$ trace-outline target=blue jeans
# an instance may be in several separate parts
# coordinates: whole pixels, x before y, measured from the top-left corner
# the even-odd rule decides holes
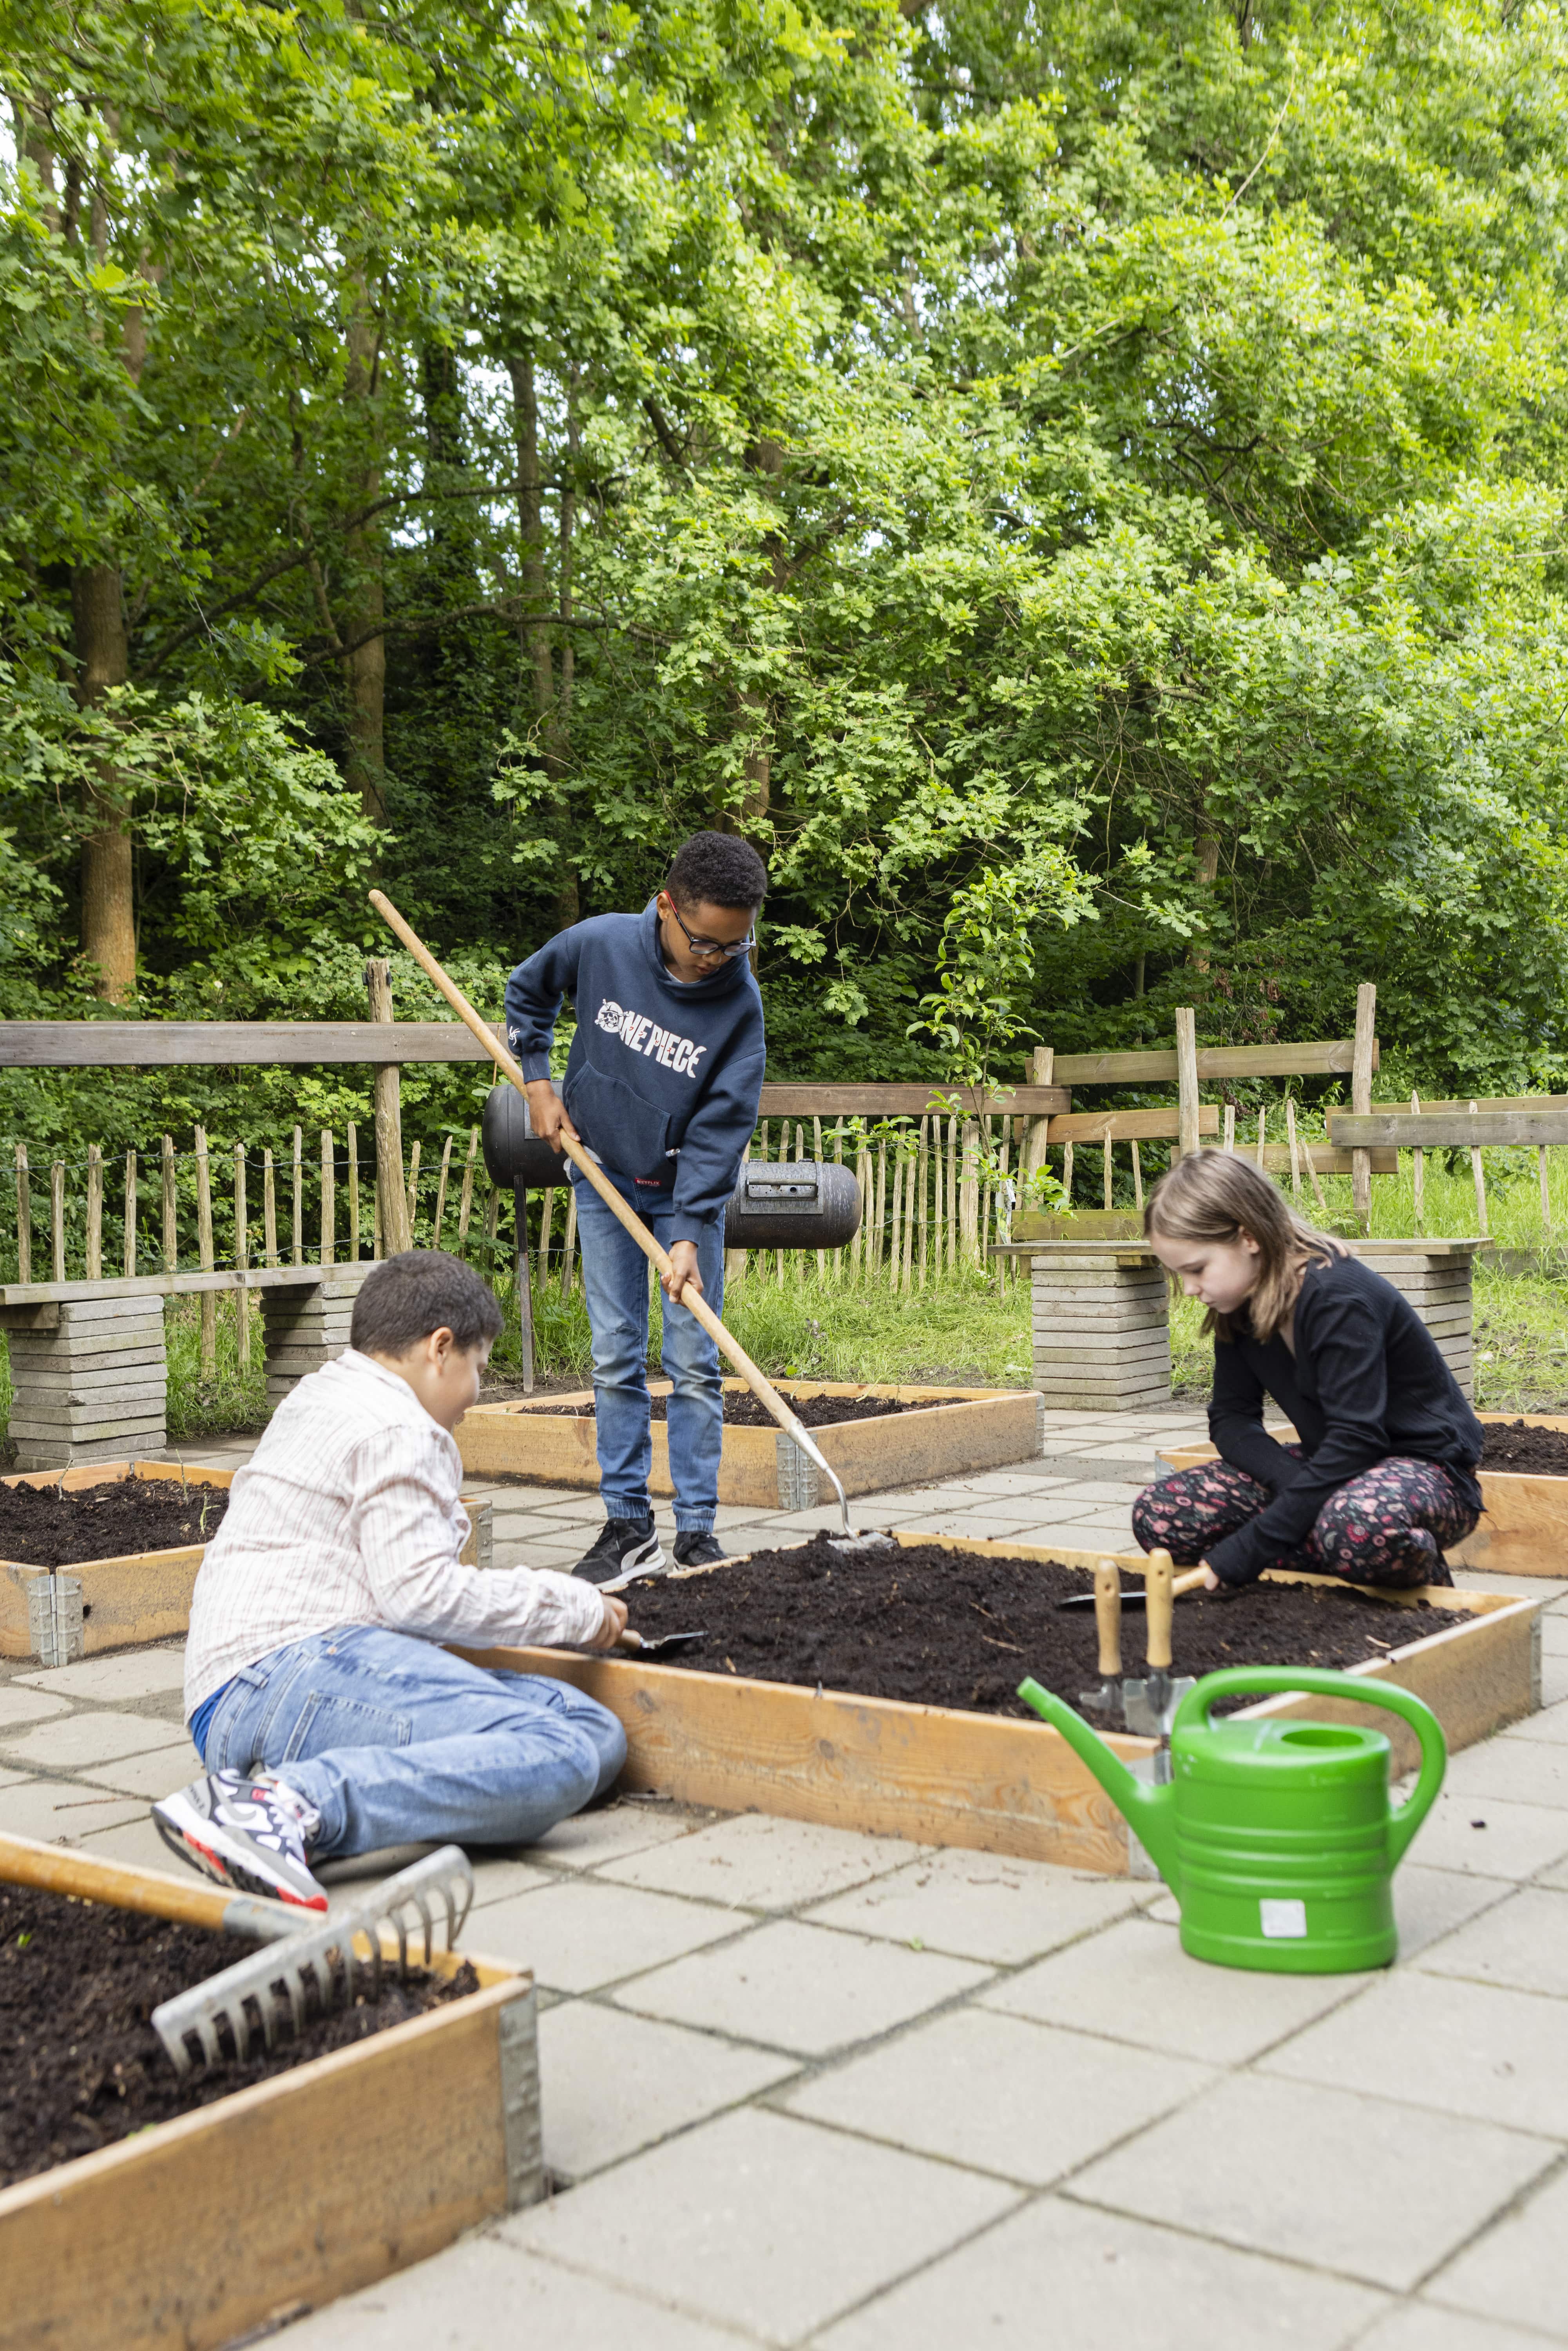
[[[583,1282],[591,1329],[597,1448],[601,1496],[608,1518],[643,1520],[650,1512],[648,1484],[652,1453],[645,1364],[649,1324],[649,1260],[596,1194],[574,1171]],[[715,1520],[723,1426],[723,1394],[716,1347],[689,1311],[663,1301],[663,1368],[674,1384],[667,1407],[668,1448],[677,1529],[683,1532],[711,1531]],[[647,1189],[604,1171],[666,1249],[690,1228],[677,1229],[671,1195]],[[723,1270],[722,1221],[714,1222],[697,1246],[705,1300],[716,1313],[722,1313]]]
[[[240,1671],[225,1693],[209,1725],[204,1761],[208,1771],[269,1769],[319,1812],[322,1823],[312,1859],[344,1857],[407,1843],[528,1844],[612,1786],[624,1762],[627,1742],[618,1720],[598,1702],[553,1679],[479,1667],[422,1638],[375,1626],[348,1625],[288,1645]]]

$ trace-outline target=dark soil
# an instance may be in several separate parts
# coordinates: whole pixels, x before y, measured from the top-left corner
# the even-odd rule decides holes
[[[148,2019],[161,2001],[209,1978],[244,1956],[247,1946],[230,1938],[35,1889],[0,1884],[0,2189],[361,2040],[478,1988],[473,1969],[465,1964],[448,1980],[413,1973],[405,1983],[386,1977],[379,2001],[371,2002],[368,1985],[355,2003],[310,2019],[298,2041],[285,2036],[273,2050],[179,2077]]]
[[[59,1487],[0,1487],[0,1559],[28,1565],[56,1567],[114,1556],[182,1547],[211,1539],[227,1510],[228,1489],[201,1483],[119,1478],[105,1483],[68,1491]]]
[[[1568,1476],[1568,1432],[1528,1426],[1521,1419],[1510,1424],[1483,1424],[1485,1440],[1480,1468],[1516,1474]]]
[[[884,1417],[962,1401],[958,1398],[933,1397],[915,1402],[886,1398],[843,1396],[821,1396],[810,1398],[786,1396],[786,1400],[807,1429]],[[778,1425],[756,1397],[748,1393],[726,1390],[724,1401],[724,1418],[726,1426],[774,1427]],[[541,1416],[593,1417],[592,1403],[573,1407],[556,1407]],[[661,1395],[651,1397],[651,1418],[656,1422],[667,1419],[668,1396]]]
[[[1058,1601],[1092,1587],[1088,1573],[1026,1560],[995,1559],[931,1544],[856,1554],[838,1553],[821,1535],[801,1548],[763,1552],[694,1578],[640,1580],[625,1592],[632,1624],[645,1635],[706,1627],[708,1643],[676,1661],[685,1668],[999,1714],[1028,1714],[1015,1692],[1026,1674],[1077,1706],[1082,1692],[1100,1683],[1093,1610],[1061,1612]],[[1424,1605],[1405,1609],[1332,1587],[1258,1583],[1229,1596],[1192,1594],[1177,1602],[1174,1623],[1175,1673],[1195,1675],[1239,1665],[1302,1665],[1342,1669],[1471,1619],[1468,1614]],[[1123,1671],[1136,1677],[1144,1673],[1145,1616],[1129,1611],[1123,1618]]]

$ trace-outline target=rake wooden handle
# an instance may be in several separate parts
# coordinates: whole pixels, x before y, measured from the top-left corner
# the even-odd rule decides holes
[[[688,1289],[679,1301],[706,1332],[771,1416],[833,1483],[848,1522],[841,1484],[802,1424],[705,1300]],[[527,1081],[518,1063],[474,1009],[443,968],[381,890],[371,889],[368,897],[373,905],[491,1058],[501,1073],[527,1098]],[[559,1144],[663,1277],[673,1271],[669,1255],[580,1144],[562,1132]]]
[[[1099,1671],[1103,1682],[1118,1677],[1122,1672],[1121,1638],[1121,1593],[1120,1571],[1114,1559],[1105,1558],[1098,1562],[1094,1573],[1094,1608],[1099,1644]]]
[[[190,1878],[120,1864],[15,1835],[0,1834],[0,1880],[98,1902],[186,1925],[269,1940],[294,1931],[300,1917],[279,1905],[240,1896]]]

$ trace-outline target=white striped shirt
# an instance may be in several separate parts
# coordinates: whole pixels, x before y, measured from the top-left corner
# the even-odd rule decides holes
[[[568,1574],[525,1569],[478,1571],[458,1562],[471,1525],[459,1499],[461,1460],[458,1447],[397,1374],[353,1348],[301,1381],[277,1411],[250,1463],[235,1474],[225,1520],[206,1551],[193,1598],[183,1686],[186,1719],[239,1671],[287,1645],[339,1626],[371,1625],[470,1646],[582,1643],[593,1637],[603,1618],[598,1589]]]

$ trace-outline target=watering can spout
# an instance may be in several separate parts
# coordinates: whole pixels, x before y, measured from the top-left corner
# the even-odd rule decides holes
[[[1029,1677],[1019,1685],[1018,1694],[1027,1705],[1066,1740],[1109,1795],[1154,1860],[1167,1886],[1180,1897],[1175,1817],[1175,1790],[1169,1785],[1155,1787],[1138,1780],[1074,1708]]]

